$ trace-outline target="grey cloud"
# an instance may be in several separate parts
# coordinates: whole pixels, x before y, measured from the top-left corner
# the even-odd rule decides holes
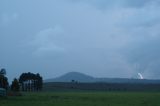
[[[7,9],[3,9],[3,13],[7,12],[12,13],[16,12],[20,18],[15,22],[6,27],[2,27],[0,31],[0,51],[2,52],[0,63],[3,67],[7,67],[9,75],[12,79],[12,74],[16,76],[23,71],[32,71],[36,72],[38,71],[44,75],[44,78],[54,77],[70,71],[77,71],[100,77],[126,77],[131,78],[139,72],[143,73],[145,78],[160,78],[159,73],[159,54],[160,52],[158,48],[160,31],[159,30],[159,7],[158,0],[140,0],[104,0],[100,1],[96,0],[90,1],[66,1],[64,0],[60,1],[52,0],[44,1],[40,0],[36,1],[21,1],[17,0],[12,3],[6,2],[5,5],[11,4],[10,5]],[[135,69],[135,64],[139,64],[139,70]]]
[[[39,56],[48,55],[48,52],[51,56],[52,54],[53,56],[54,52],[63,52],[66,50],[62,47],[60,47],[54,43],[58,42],[56,40],[56,38],[60,36],[64,33],[61,27],[56,26],[55,28],[48,28],[41,31],[37,33],[33,41],[31,41],[30,46],[35,46],[35,51],[34,49],[33,53],[35,56]]]
[[[137,0],[71,0],[69,1],[76,2],[84,2],[90,4],[88,5],[92,5],[99,9],[103,10],[107,9],[118,8],[116,7],[120,8],[118,7],[122,8],[120,7],[131,8],[140,8],[144,7],[144,6],[149,4],[152,3],[159,3],[158,0],[139,0],[141,1]]]
[[[2,13],[1,16],[1,26],[7,26],[12,22],[18,20],[18,16],[19,17],[17,13],[10,13],[12,14],[8,13],[10,14],[6,13]]]

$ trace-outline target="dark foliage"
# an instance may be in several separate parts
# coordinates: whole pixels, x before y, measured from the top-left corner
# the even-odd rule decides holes
[[[36,73],[38,74],[34,74],[29,72],[27,73],[23,73],[20,75],[19,82],[22,88],[22,91],[37,91],[42,90],[43,80],[41,76],[39,75],[41,74]]]
[[[9,83],[8,82],[8,78],[4,75],[6,75],[6,71],[3,67],[0,71],[0,87],[6,89],[7,91]]]
[[[11,89],[13,91],[18,92],[20,89],[19,81],[15,78],[12,82]]]

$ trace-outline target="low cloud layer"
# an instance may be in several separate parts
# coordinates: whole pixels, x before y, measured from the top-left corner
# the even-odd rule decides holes
[[[36,35],[34,40],[33,41],[31,40],[30,46],[33,47],[31,46],[35,47],[35,51],[33,51],[33,54],[36,56],[43,56],[54,55],[52,54],[57,53],[64,52],[64,48],[61,47],[55,44],[57,42],[56,39],[57,36],[62,36],[60,35],[64,32],[63,31],[60,27],[54,27],[56,28],[51,28],[45,29],[37,33],[37,35]]]
[[[17,0],[10,2],[6,0],[2,0],[0,3],[0,51],[1,52],[0,59],[0,67],[6,67],[9,78],[17,77],[20,73],[28,71],[38,72],[44,75],[44,78],[49,78],[58,76],[71,71],[76,71],[85,73],[97,77],[115,77],[136,78],[140,72],[144,78],[153,79],[160,79],[160,73],[159,69],[160,59],[159,57],[160,51],[159,47],[160,33],[159,29],[160,25],[160,16],[159,12],[160,8],[160,1],[158,0],[91,0],[50,0],[42,1],[44,0],[29,0],[25,1]]]

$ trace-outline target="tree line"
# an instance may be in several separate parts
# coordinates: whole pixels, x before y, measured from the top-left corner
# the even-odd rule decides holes
[[[41,78],[40,74],[36,73],[38,74],[34,74],[29,72],[27,73],[23,73],[20,75],[19,82],[22,88],[22,91],[37,91],[42,90],[42,82],[43,84],[42,80],[42,76]]]
[[[6,76],[6,71],[3,67],[0,71],[0,88],[3,88],[7,90],[10,89],[13,91],[21,91],[19,90],[26,91],[38,91],[42,90],[43,84],[43,80],[42,75],[41,77],[39,73],[35,74],[30,72],[26,73],[22,73],[18,79],[16,78],[13,80],[11,85],[9,87],[8,78]]]

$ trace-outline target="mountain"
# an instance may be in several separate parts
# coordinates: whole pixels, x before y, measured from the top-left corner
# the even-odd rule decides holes
[[[82,74],[84,73],[74,72],[71,72],[67,73],[59,77],[45,80],[44,82],[71,82],[73,80],[79,82],[93,82],[95,78],[88,75]]]
[[[109,83],[133,83],[148,84],[160,84],[160,80],[156,80],[142,79],[137,79],[121,78],[96,78],[79,72],[70,72],[68,73],[67,73],[59,77],[50,79],[44,80],[44,82],[71,82],[73,80],[77,82],[93,82],[91,83],[95,82],[102,83],[102,82]]]

